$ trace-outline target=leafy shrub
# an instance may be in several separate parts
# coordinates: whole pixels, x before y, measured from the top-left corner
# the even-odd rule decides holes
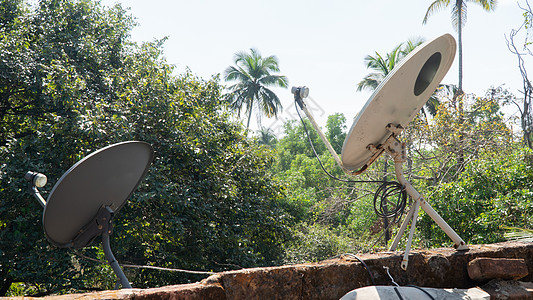
[[[317,223],[310,225],[303,223],[293,229],[293,239],[286,245],[285,256],[285,262],[290,264],[295,263],[315,262],[328,259],[340,254],[345,253],[357,252],[359,249],[354,243],[354,239],[347,236],[341,231],[335,230],[327,226]]]
[[[493,155],[481,158],[467,166],[465,170],[456,181],[439,186],[428,196],[428,200],[435,209],[447,222],[466,242],[475,244],[499,242],[504,240],[504,230],[503,226],[529,228],[533,228],[533,166],[525,157],[531,153],[527,150],[518,150],[511,154]],[[450,245],[450,240],[438,226],[425,214],[421,212],[420,233],[427,246],[435,246]]]

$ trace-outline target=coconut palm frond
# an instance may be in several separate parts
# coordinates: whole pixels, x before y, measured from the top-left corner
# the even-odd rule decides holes
[[[526,242],[533,242],[533,229],[529,229],[514,227],[510,227],[504,226],[506,227],[502,227],[507,231],[504,235],[507,240]]]

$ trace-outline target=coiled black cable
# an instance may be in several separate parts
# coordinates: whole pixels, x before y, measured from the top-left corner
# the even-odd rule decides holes
[[[374,195],[374,209],[377,215],[382,218],[389,218],[393,217],[396,218],[402,215],[406,206],[407,194],[405,187],[396,181],[374,180],[350,180],[338,178],[327,171],[324,166],[315,148],[306,125],[300,113],[297,100],[295,103],[296,110],[302,124],[309,143],[315,156],[318,161],[320,166],[324,172],[326,174],[331,178],[337,181],[349,183],[380,183],[380,186]],[[391,200],[392,197],[396,197],[396,200]]]
[[[395,181],[389,181],[381,184],[376,192],[375,192],[373,201],[374,205],[374,210],[377,215],[382,218],[391,218],[403,214],[407,201],[407,194],[404,187],[399,183]]]

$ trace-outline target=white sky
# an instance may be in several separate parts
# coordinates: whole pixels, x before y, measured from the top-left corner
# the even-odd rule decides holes
[[[168,37],[164,48],[167,61],[175,66],[180,74],[188,67],[195,74],[207,79],[233,64],[234,54],[239,51],[247,51],[252,47],[258,49],[263,56],[276,55],[279,59],[281,74],[288,77],[290,86],[305,85],[310,88],[311,105],[318,123],[324,127],[327,116],[342,111],[348,120],[352,119],[368,99],[370,92],[356,92],[356,85],[369,71],[364,64],[363,57],[376,51],[382,54],[389,52],[398,44],[419,36],[428,40],[449,32],[457,38],[451,24],[451,8],[444,9],[431,17],[426,25],[421,24],[428,6],[434,0],[376,0],[372,1],[352,0],[228,0],[224,1],[210,0],[102,0],[103,5],[111,5],[117,2],[128,8],[139,24],[132,32],[133,40],[139,42]],[[504,84],[517,96],[523,83],[518,68],[517,58],[506,48],[505,35],[522,24],[522,12],[517,5],[524,0],[499,0],[496,10],[490,14],[474,3],[468,3],[468,20],[463,32],[464,70],[463,87],[465,92],[483,95],[488,87]],[[281,121],[294,118],[293,97],[289,90],[281,89],[276,91],[284,107],[279,120],[263,119],[262,124],[279,132]],[[457,58],[442,83],[457,84]],[[257,129],[257,122],[254,118],[251,122]]]

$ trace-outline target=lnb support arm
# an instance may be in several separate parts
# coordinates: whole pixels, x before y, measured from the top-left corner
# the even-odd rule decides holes
[[[39,187],[43,187],[47,182],[47,177],[43,174],[37,172],[29,171],[25,173],[25,178],[28,182],[28,191],[36,198],[40,205],[44,208],[46,204],[45,200],[41,195],[38,189]]]
[[[309,120],[311,124],[325,145],[328,150],[335,160],[337,164],[341,169],[345,170],[339,156],[334,149],[316,122],[313,116],[309,110],[308,110],[306,105],[303,99],[307,97],[309,93],[309,88],[304,86],[298,87],[292,87],[291,91],[294,95],[295,102],[297,103],[301,110],[305,113]]]

